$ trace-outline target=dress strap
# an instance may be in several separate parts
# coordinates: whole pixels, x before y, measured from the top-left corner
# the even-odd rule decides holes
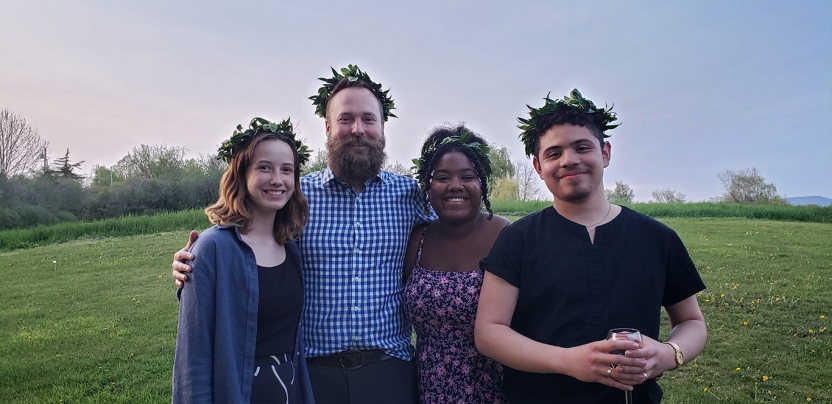
[[[418,247],[416,260],[415,264],[418,268],[420,266],[420,262],[422,253],[422,250],[423,244],[428,226],[425,226],[425,228],[421,234],[419,245]]]

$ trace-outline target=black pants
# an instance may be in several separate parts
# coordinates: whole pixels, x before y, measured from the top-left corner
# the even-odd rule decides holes
[[[308,364],[309,371],[316,404],[418,404],[417,372],[415,361],[404,361],[397,358],[393,358],[364,366],[355,370],[346,370],[339,366],[319,365]]]

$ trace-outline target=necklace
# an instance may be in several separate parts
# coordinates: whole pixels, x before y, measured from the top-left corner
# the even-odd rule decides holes
[[[598,222],[590,226],[586,226],[589,227],[595,228],[605,220],[609,214],[611,210],[611,206],[612,204],[608,202],[608,209],[604,217]]]

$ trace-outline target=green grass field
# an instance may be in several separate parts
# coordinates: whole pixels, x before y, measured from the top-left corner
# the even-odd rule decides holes
[[[170,382],[178,307],[169,269],[172,253],[184,244],[188,230],[98,238],[0,252],[0,269],[4,279],[0,288],[0,403],[164,403],[170,401]],[[832,326],[832,224],[728,218],[661,218],[681,235],[709,288],[698,297],[709,326],[709,339],[702,356],[662,379],[666,403],[746,403],[769,402],[798,403],[832,403]]]

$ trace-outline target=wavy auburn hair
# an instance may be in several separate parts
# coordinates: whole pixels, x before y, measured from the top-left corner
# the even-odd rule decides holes
[[[282,244],[292,240],[296,240],[308,220],[309,211],[307,201],[300,188],[300,166],[298,153],[293,140],[284,135],[267,132],[259,132],[244,147],[234,154],[231,161],[222,176],[219,187],[219,197],[217,202],[206,208],[205,212],[211,222],[215,224],[239,226],[242,233],[247,233],[251,228],[252,210],[248,197],[246,183],[246,173],[252,163],[255,149],[262,141],[281,141],[289,145],[294,157],[294,188],[293,193],[286,205],[281,209],[277,211],[273,229],[275,240]]]

